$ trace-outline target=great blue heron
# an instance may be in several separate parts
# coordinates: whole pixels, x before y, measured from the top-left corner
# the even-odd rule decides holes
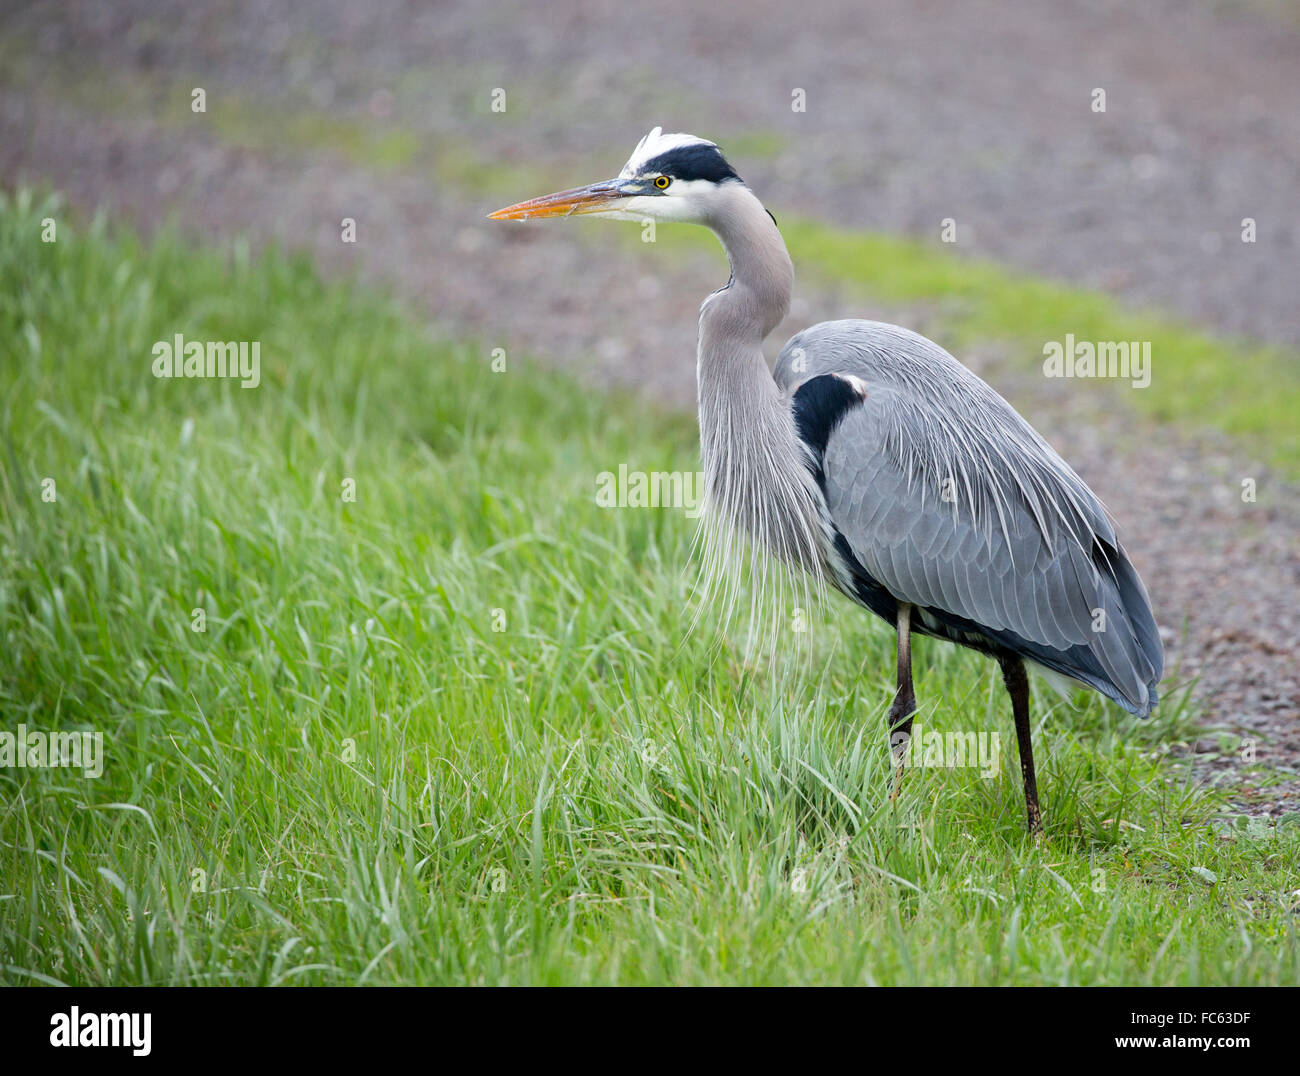
[[[769,373],[761,344],[789,311],[794,269],[775,221],[711,141],[654,128],[637,146],[618,178],[522,202],[491,214],[493,220],[521,220],[582,215],[703,224],[718,236],[731,263],[731,280],[701,305],[697,361],[698,401],[707,508],[773,559],[809,572],[895,626],[897,633],[897,691],[888,714],[891,746],[910,738],[914,704],[910,634],[932,635],[996,658],[1012,703],[1030,832],[1042,830],[1033,760],[1026,662],[1094,688],[1137,716],[1147,717],[1156,703],[1164,653],[1145,589],[1120,543],[1107,510],[1077,474],[1003,398],[938,345],[904,328],[863,319],[820,323],[793,336]]]

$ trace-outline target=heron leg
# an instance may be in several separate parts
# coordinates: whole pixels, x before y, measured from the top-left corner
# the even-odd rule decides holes
[[[998,657],[1005,686],[1011,698],[1014,719],[1016,729],[1026,803],[1028,831],[1036,835],[1042,833],[1042,820],[1038,799],[1031,736],[1028,680],[1023,660],[1015,655],[1005,654]]]
[[[911,605],[899,602],[897,609],[897,691],[887,717],[890,742],[897,768],[891,800],[896,799],[900,788],[907,748],[911,735],[913,713],[916,709],[911,667],[910,624]]]

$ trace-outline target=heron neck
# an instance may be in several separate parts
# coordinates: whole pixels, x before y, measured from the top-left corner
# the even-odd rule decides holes
[[[711,215],[708,224],[724,246],[731,268],[732,278],[728,285],[710,297],[702,310],[702,333],[706,323],[717,323],[718,334],[759,345],[788,313],[794,280],[792,263],[775,221],[749,189],[738,184],[730,189]]]
[[[761,344],[788,312],[793,284],[793,265],[774,221],[749,189],[737,184],[731,187],[707,222],[722,243],[731,266],[731,282],[705,299],[700,313],[697,376],[701,429],[706,451],[717,427],[744,418],[752,426],[773,418],[780,408],[780,397],[764,358]],[[765,413],[755,416],[755,408]]]
[[[771,413],[780,406],[779,395],[764,358],[761,344],[788,312],[793,284],[793,265],[774,221],[749,189],[737,184],[731,187],[707,222],[724,247],[731,267],[731,279],[725,287],[708,296],[701,307],[697,361],[697,382],[702,434],[707,442],[714,426],[739,409],[749,413],[757,406]]]
[[[748,189],[737,186],[709,223],[726,250],[732,268],[732,282],[706,299],[701,309],[697,369],[701,447],[709,510],[735,532],[747,533],[760,556],[809,569],[817,563],[818,514],[788,401],[784,399],[768,368],[761,344],[788,312],[793,283],[793,270],[787,250],[772,218]]]

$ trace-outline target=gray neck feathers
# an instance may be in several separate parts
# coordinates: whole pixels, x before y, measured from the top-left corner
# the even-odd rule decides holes
[[[793,267],[777,226],[755,196],[738,182],[721,187],[716,208],[707,222],[725,247],[732,270],[731,284],[708,297],[701,308],[697,372],[702,461],[705,471],[709,528],[706,539],[706,571],[713,582],[734,583],[736,532],[748,537],[759,604],[771,569],[795,568],[820,578],[822,521],[821,498],[807,467],[789,406],[769,372],[761,344],[788,312],[793,283]]]

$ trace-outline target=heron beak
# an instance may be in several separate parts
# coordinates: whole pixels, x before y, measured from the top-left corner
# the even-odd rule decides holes
[[[611,180],[580,188],[570,189],[519,203],[490,213],[488,219],[499,220],[526,220],[592,214],[613,210],[631,195],[624,191],[619,180]]]

